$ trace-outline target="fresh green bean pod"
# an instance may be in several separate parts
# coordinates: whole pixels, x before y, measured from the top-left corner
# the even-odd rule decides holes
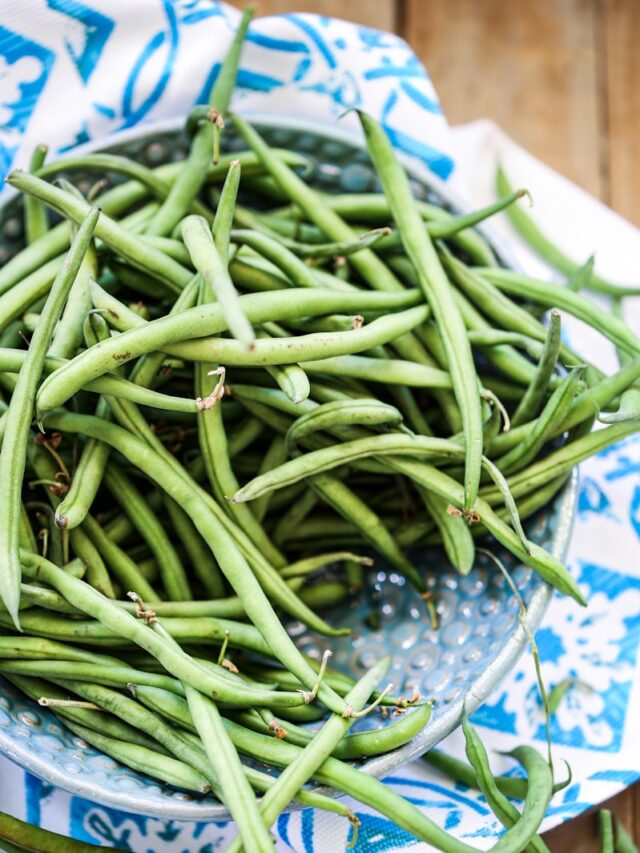
[[[75,423],[79,429],[117,447],[131,462],[149,473],[164,490],[189,513],[201,534],[210,547],[221,569],[243,602],[247,614],[277,656],[305,681],[310,681],[309,690],[314,685],[308,665],[284,630],[269,601],[241,552],[236,549],[234,541],[201,495],[193,490],[190,483],[181,478],[175,476],[175,471],[158,464],[157,455],[138,439],[119,428],[104,424],[90,417],[64,414],[52,415],[47,418],[50,424],[66,430]],[[332,709],[337,708],[340,714],[343,709],[343,701],[325,688],[321,688],[320,699]]]
[[[574,276],[582,266],[568,258],[543,232],[529,215],[519,205],[512,205],[507,212],[510,220],[521,238],[544,260],[551,266],[568,276]],[[598,275],[592,274],[583,286],[595,292],[618,296],[627,296],[640,295],[640,287],[631,287],[612,283]],[[511,192],[510,184],[503,169],[499,166],[496,175],[496,186],[499,193],[503,194]]]
[[[112,542],[101,526],[91,515],[87,513],[82,520],[82,528],[108,566],[115,580],[126,590],[134,591],[146,600],[157,601],[160,597],[151,584],[145,579],[135,562],[116,543]]]
[[[201,217],[188,216],[181,224],[182,237],[189,252],[194,265],[211,291],[215,295],[222,310],[225,322],[231,333],[244,348],[252,348],[255,337],[252,327],[244,312],[236,290],[227,272],[225,263],[217,248],[207,222]]]
[[[570,290],[559,288],[555,285],[528,277],[510,270],[478,268],[477,272],[482,278],[508,294],[524,296],[539,304],[549,308],[558,308],[587,323],[618,347],[632,356],[640,355],[640,340],[625,323],[613,316],[602,312],[601,308],[594,302]]]
[[[32,198],[25,198],[24,204],[25,241],[28,246],[48,231],[48,219],[45,207],[36,200]],[[48,146],[39,143],[33,150],[29,166],[29,172],[36,173],[43,166],[48,152]]]
[[[342,716],[332,715],[298,756],[282,772],[275,783],[263,797],[260,804],[260,816],[266,827],[270,827],[298,790],[311,778],[326,759],[330,757],[333,751],[355,721],[357,713],[361,711],[376,685],[388,670],[391,661],[388,657],[383,659],[362,677],[346,697],[347,708],[353,712]],[[241,849],[236,838],[229,847],[229,853]]]
[[[214,158],[214,147],[211,126],[206,124],[199,127],[194,136],[188,158],[182,167],[170,192],[147,229],[148,234],[164,236],[170,234],[186,212],[190,203],[195,199],[204,181],[207,168]],[[252,7],[248,7],[244,12],[215,83],[209,95],[209,104],[218,114],[225,115],[230,102],[246,34],[254,11]]]
[[[552,310],[550,314],[548,335],[544,345],[544,349],[539,359],[535,375],[511,418],[511,425],[516,426],[534,419],[539,412],[546,395],[558,361],[561,343],[561,317],[558,311]]]
[[[70,361],[45,380],[38,394],[38,409],[42,412],[63,404],[80,388],[113,369],[114,363],[123,364],[141,355],[161,349],[183,357],[197,355],[196,360],[211,361],[213,340],[202,336],[222,332],[226,325],[219,305],[206,305],[146,323],[138,315],[119,308],[110,307],[108,317],[110,324],[125,317],[129,331],[98,344]],[[358,305],[394,309],[415,302],[415,295],[410,293],[394,294],[369,293],[341,294],[314,289],[278,293],[252,294],[240,297],[250,321],[256,323],[345,309]],[[389,318],[395,331],[383,326],[384,336],[399,333],[399,327],[409,326],[419,321],[418,316],[410,315],[397,322],[391,314]],[[101,303],[114,304],[96,285],[92,287],[95,307],[102,307]],[[371,345],[371,339],[361,339],[365,347]],[[185,341],[186,337],[203,339],[199,341]]]
[[[465,714],[462,724],[465,740],[465,746],[467,757],[476,774],[477,786],[481,790],[491,809],[501,823],[508,829],[516,825],[521,819],[521,815],[512,803],[501,791],[491,771],[488,756],[482,742]],[[548,846],[534,834],[529,839],[525,849],[531,853],[549,853]],[[549,780],[548,800],[552,792],[552,779]],[[527,779],[526,799],[529,792]],[[540,817],[540,823],[544,816],[544,811]]]
[[[432,310],[446,350],[454,393],[460,409],[465,437],[465,507],[470,508],[474,503],[479,489],[482,451],[482,427],[477,375],[464,325],[454,299],[452,289],[428,235],[422,225],[420,216],[415,205],[406,173],[396,158],[390,142],[383,129],[367,114],[358,112],[365,135],[369,152],[388,199],[405,248],[419,275],[420,285]]]
[[[153,511],[149,509],[143,496],[131,481],[117,465],[110,465],[105,472],[104,482],[114,499],[130,517],[139,533],[146,542],[157,560],[163,584],[170,599],[176,601],[189,600],[193,597],[184,567],[164,528]]]
[[[18,627],[18,614],[21,572],[18,544],[21,506],[21,490],[26,460],[29,431],[34,407],[37,384],[41,376],[45,355],[68,293],[72,286],[89,244],[101,212],[94,208],[81,225],[63,266],[56,276],[51,292],[43,309],[39,325],[32,337],[27,356],[20,371],[7,413],[4,437],[0,454],[0,485],[3,510],[0,520],[0,596]]]
[[[568,375],[553,393],[535,423],[534,427],[521,444],[510,451],[498,460],[499,467],[506,477],[529,464],[539,453],[551,436],[555,434],[559,426],[565,422],[575,397],[583,372],[583,368],[577,367],[572,369]]]

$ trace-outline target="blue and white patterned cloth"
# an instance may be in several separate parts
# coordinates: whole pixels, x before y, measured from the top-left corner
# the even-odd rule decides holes
[[[314,15],[288,15],[259,19],[252,25],[241,68],[234,107],[246,112],[276,112],[332,123],[349,107],[363,107],[381,120],[397,148],[453,185],[475,205],[493,198],[492,177],[499,158],[515,182],[528,184],[536,196],[536,210],[570,255],[585,259],[596,249],[600,271],[622,282],[640,282],[640,235],[638,231],[524,152],[488,122],[450,130],[425,70],[406,44],[393,35]],[[45,140],[54,152],[132,126],[184,114],[210,87],[238,19],[236,10],[207,0],[0,0],[0,172],[27,164],[32,145]],[[566,599],[555,599],[537,636],[545,681],[550,687],[571,676],[590,686],[571,689],[553,719],[555,757],[568,759],[573,771],[573,784],[555,798],[544,828],[550,828],[616,793],[640,777],[640,744],[635,729],[640,702],[638,651],[640,633],[640,439],[634,437],[583,464],[578,513],[568,561],[590,603],[583,611]],[[167,822],[114,811],[55,790],[0,758],[0,809],[87,842],[151,853],[211,853],[224,848],[234,830],[230,825]],[[500,829],[480,795],[449,782],[418,760],[386,781],[458,837],[482,850],[492,845]],[[506,750],[523,742],[544,745],[543,718],[530,656],[526,655],[474,718],[489,749]],[[343,850],[349,829],[341,818],[309,810],[280,817],[276,827],[279,850],[331,852]],[[386,820],[353,804],[363,823],[355,851],[430,850]],[[572,343],[606,368],[613,368],[613,352],[579,324],[568,322]],[[525,270],[552,277],[501,221],[495,222]],[[444,747],[462,756],[461,737],[454,733]],[[640,308],[637,300],[629,303],[629,321],[640,326]],[[497,773],[509,769],[506,760],[496,755],[492,762]],[[353,127],[353,117],[345,117],[344,127]]]

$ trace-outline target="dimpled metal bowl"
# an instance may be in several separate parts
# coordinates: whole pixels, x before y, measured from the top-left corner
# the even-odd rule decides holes
[[[480,554],[474,571],[462,578],[448,566],[441,551],[435,549],[412,555],[418,567],[428,569],[441,623],[438,631],[431,628],[420,599],[398,574],[379,564],[371,571],[360,597],[332,610],[330,622],[351,627],[351,637],[328,640],[313,634],[298,622],[287,625],[301,650],[318,657],[330,646],[333,652],[332,666],[357,677],[384,653],[392,656],[391,678],[397,693],[414,686],[434,700],[432,718],[423,731],[404,747],[360,764],[364,771],[377,777],[390,774],[402,764],[432,748],[459,724],[464,699],[470,712],[480,706],[515,663],[526,647],[526,637],[519,623],[517,605],[501,574]],[[52,714],[24,697],[20,692],[0,678],[0,752],[51,784],[98,803],[164,819],[223,820],[229,815],[221,804],[172,789],[121,765],[92,748],[61,725]],[[292,120],[258,116],[253,119],[270,144],[300,151],[314,165],[307,181],[327,192],[368,192],[379,188],[362,144],[348,134]],[[152,167],[185,154],[187,142],[176,123],[112,136],[107,145],[94,143],[75,150],[73,155],[101,150],[126,154]],[[576,476],[553,503],[526,524],[529,536],[561,558],[566,553],[574,512]],[[520,565],[509,555],[498,550],[509,569],[528,607],[529,623],[534,631],[540,623],[552,593],[532,570]],[[22,227],[16,197],[7,192],[0,216],[0,263],[12,256],[22,246]],[[434,180],[428,183],[412,174],[416,197],[438,202],[457,212],[465,208],[446,188]],[[69,173],[85,193],[96,180],[96,174]],[[227,128],[224,138],[225,151],[240,149],[243,143]],[[385,725],[379,714],[359,722],[360,729]],[[485,230],[503,264],[510,265],[506,254]]]

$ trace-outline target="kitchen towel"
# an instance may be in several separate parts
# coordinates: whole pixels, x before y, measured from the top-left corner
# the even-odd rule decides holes
[[[251,25],[233,104],[238,111],[295,115],[332,125],[350,107],[361,107],[380,119],[395,146],[419,168],[449,182],[470,205],[479,206],[495,198],[494,175],[497,162],[502,161],[513,183],[531,188],[536,204],[532,212],[570,255],[582,261],[595,251],[597,270],[622,283],[640,282],[640,235],[636,229],[525,152],[488,121],[449,129],[426,71],[407,45],[394,35],[320,16],[291,14],[258,19]],[[237,10],[209,0],[21,0],[0,0],[0,173],[27,164],[33,144],[45,141],[53,154],[130,127],[183,114],[209,90],[239,17]],[[565,758],[574,772],[571,785],[554,798],[543,828],[551,827],[610,797],[640,777],[640,747],[631,721],[637,720],[640,702],[638,647],[640,639],[640,438],[629,439],[582,465],[578,509],[568,562],[590,604],[585,611],[563,598],[554,598],[537,637],[547,687],[573,679],[551,725],[558,774]],[[146,818],[100,806],[54,788],[0,758],[0,810],[93,844],[152,853],[207,853],[224,848],[234,832],[231,824],[175,822]],[[452,834],[481,850],[490,847],[502,830],[479,793],[453,783],[418,761],[401,768],[387,783],[425,811]],[[544,749],[544,720],[531,657],[527,652],[474,718],[497,772],[514,772],[512,763],[494,753],[527,742]],[[350,831],[344,819],[308,809],[280,817],[275,828],[279,850],[328,852],[343,851]],[[354,851],[429,850],[388,820],[352,804],[362,822]],[[573,345],[608,370],[614,367],[612,350],[579,322],[564,323]],[[550,279],[554,275],[518,241],[504,217],[495,217],[494,228],[525,271]],[[629,299],[627,320],[640,332],[640,304]],[[462,737],[454,732],[442,748],[463,757]],[[358,132],[355,117],[346,115],[339,126]]]

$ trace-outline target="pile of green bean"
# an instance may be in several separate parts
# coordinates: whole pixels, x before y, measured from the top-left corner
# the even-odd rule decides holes
[[[25,247],[0,269],[0,498],[0,673],[28,695],[50,707],[73,732],[130,767],[182,789],[212,793],[226,805],[240,832],[230,850],[267,851],[274,846],[268,830],[292,799],[358,820],[347,806],[306,786],[310,779],[351,795],[442,851],[469,851],[415,807],[347,762],[389,751],[411,740],[428,723],[430,704],[378,690],[390,663],[385,657],[357,682],[300,652],[282,624],[283,615],[329,637],[346,632],[320,614],[363,587],[365,567],[380,558],[406,576],[436,617],[425,574],[411,559],[417,549],[440,544],[460,574],[472,570],[478,537],[499,543],[561,592],[586,603],[563,564],[528,538],[521,522],[551,501],[579,462],[639,429],[640,341],[616,314],[607,315],[572,288],[545,284],[500,267],[489,244],[473,226],[516,201],[523,193],[510,191],[489,208],[461,216],[417,201],[383,130],[366,113],[359,116],[382,193],[327,196],[305,183],[306,159],[292,152],[271,149],[252,126],[228,108],[248,19],[246,14],[206,106],[193,109],[185,128],[191,139],[187,159],[150,169],[117,154],[91,154],[48,164],[39,145],[28,171],[12,171],[7,182],[23,195]],[[522,813],[507,801],[473,729],[465,720],[470,780],[475,780],[508,830],[494,850],[546,849],[536,834],[554,788],[550,766],[531,749],[513,753],[527,772]],[[621,368],[610,377],[562,342],[560,310],[586,321],[620,349]],[[99,180],[86,199],[66,177],[79,169],[120,179],[106,190]],[[349,734],[358,717],[396,705],[397,715],[383,728]],[[224,153],[224,122],[232,122],[248,148],[232,157]],[[284,770],[276,777],[240,760],[241,754]],[[591,433],[596,417],[610,425]]]

